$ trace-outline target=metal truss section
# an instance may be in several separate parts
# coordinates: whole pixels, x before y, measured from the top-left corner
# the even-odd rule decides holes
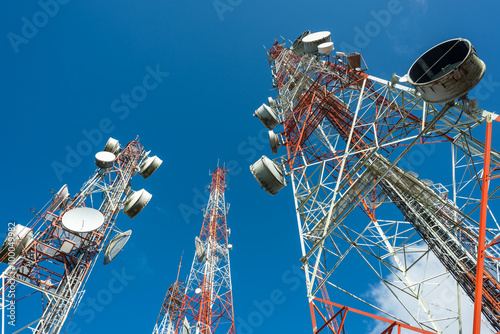
[[[284,45],[276,42],[268,52],[274,83],[279,93],[272,108],[281,122],[274,130],[280,138],[280,146],[286,146],[286,153],[275,161],[288,175],[293,188],[308,296],[314,323],[320,320],[324,325],[312,326],[318,331],[328,328],[334,333],[333,319],[338,320],[335,303],[325,302],[339,290],[357,302],[367,304],[374,310],[403,323],[411,323],[422,330],[443,333],[454,333],[462,324],[460,294],[464,292],[473,300],[476,275],[477,245],[485,144],[477,137],[482,137],[482,127],[489,113],[478,108],[477,104],[466,97],[441,104],[428,104],[413,87],[400,84],[397,75],[388,81],[369,75],[362,69],[353,69],[349,64],[356,54],[328,56],[306,54],[298,56]],[[494,211],[498,203],[500,153],[493,149],[491,153],[491,165],[485,269],[483,284],[483,314],[492,328],[500,330],[499,238],[500,230]],[[374,298],[367,298],[365,291],[348,291],[335,282],[358,262],[373,273],[372,278],[382,283],[407,312],[403,319],[377,306]],[[427,146],[444,153],[439,165],[451,169],[447,178],[437,172],[425,171],[434,180],[420,178],[410,163],[405,170],[402,166],[411,155]],[[432,301],[433,295],[441,286],[454,284],[455,305],[440,306]],[[430,261],[440,269],[428,275],[416,272],[416,268],[427,268]],[[322,303],[326,313],[320,315],[315,303]]]
[[[175,327],[178,321],[183,299],[183,294],[185,287],[184,282],[177,281],[168,288],[167,292],[165,297],[156,323],[153,330],[152,334],[175,334]]]

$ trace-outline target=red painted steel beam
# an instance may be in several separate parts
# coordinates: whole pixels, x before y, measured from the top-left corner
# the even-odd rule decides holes
[[[485,148],[483,174],[482,189],[480,213],[480,224],[479,228],[478,251],[477,250],[478,255],[476,271],[476,283],[474,309],[473,334],[479,334],[481,330],[481,317],[483,290],[484,264],[485,241],[487,214],[488,190],[489,183],[491,143],[492,125],[492,121],[489,116],[487,120]]]
[[[386,323],[390,324],[389,329],[396,325],[398,328],[402,328],[410,330],[418,333],[427,334],[436,334],[436,333],[419,328],[406,324],[392,320],[366,312],[362,311],[349,307],[345,306],[329,301],[315,297],[312,299],[323,303],[330,304],[338,308],[345,309],[346,313],[351,312],[355,313],[375,319]],[[313,304],[313,301],[309,302]]]

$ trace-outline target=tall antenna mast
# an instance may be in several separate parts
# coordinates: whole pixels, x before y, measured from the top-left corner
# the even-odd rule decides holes
[[[122,209],[127,216],[134,218],[147,204],[153,196],[143,189],[136,192],[132,191],[130,181],[138,173],[146,179],[161,165],[162,160],[155,156],[150,158],[137,138],[122,148],[117,140],[110,138],[102,152],[97,153],[95,162],[98,168],[77,194],[72,197],[66,184],[53,197],[52,201],[38,213],[27,226],[16,224],[11,235],[0,248],[0,259],[10,264],[2,274],[4,298],[6,289],[23,286],[28,287],[26,296],[39,292],[42,298],[42,316],[33,316],[32,321],[22,328],[30,328],[35,333],[59,333],[71,311],[75,311],[83,295],[85,285],[101,251],[105,248],[104,264],[109,263],[121,250],[130,236],[131,231],[119,233],[105,246],[107,240],[115,228],[117,215]],[[18,300],[24,298],[18,289],[15,296]],[[3,303],[4,308],[8,305]]]
[[[177,327],[176,334],[189,334],[235,333],[232,290],[229,255],[232,245],[227,243],[230,231],[227,227],[226,218],[228,207],[226,207],[224,192],[226,188],[225,177],[226,170],[217,166],[212,175],[212,180],[209,187],[210,191],[209,201],[204,211],[204,219],[200,236],[195,238],[196,250],[186,287]]]
[[[183,281],[179,281],[179,276],[182,263],[182,254],[181,257],[175,282],[169,287],[166,294],[160,310],[159,315],[153,330],[153,334],[171,334],[175,333],[175,327],[179,319],[179,315],[183,300],[185,285]]]

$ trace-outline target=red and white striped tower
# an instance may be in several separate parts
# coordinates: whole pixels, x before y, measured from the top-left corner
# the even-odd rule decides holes
[[[204,219],[200,236],[195,238],[196,251],[187,283],[182,306],[179,317],[176,333],[181,334],[189,333],[194,334],[235,333],[232,290],[230,270],[229,252],[232,248],[228,241],[230,231],[227,227],[226,217],[229,206],[226,206],[224,193],[226,188],[225,177],[226,170],[218,166],[213,173],[210,187],[210,195],[208,203],[204,211]]]
[[[121,210],[132,219],[145,207],[151,198],[151,194],[143,189],[137,192],[131,191],[130,180],[138,173],[146,179],[163,163],[158,157],[149,157],[137,138],[122,148],[117,140],[110,138],[103,151],[96,154],[96,164],[98,168],[77,194],[71,195],[66,185],[61,188],[46,205],[26,226],[19,224],[14,226],[9,232],[9,236],[0,250],[0,260],[9,264],[8,268],[2,273],[3,284],[2,295],[2,316],[8,305],[6,298],[10,289],[16,289],[15,302],[37,293],[42,302],[42,316],[33,314],[32,322],[25,324],[19,324],[21,328],[40,334],[59,333],[70,313],[75,311],[85,292],[84,288],[101,251],[105,249],[104,265],[115,257],[130,235],[131,231],[120,232],[115,225]],[[117,234],[106,246],[106,242],[112,233]]]
[[[179,266],[176,281],[169,287],[163,301],[157,320],[153,329],[153,334],[171,334],[175,333],[175,327],[178,321],[181,308],[184,297],[185,283],[179,280],[179,276],[182,262],[182,257]]]

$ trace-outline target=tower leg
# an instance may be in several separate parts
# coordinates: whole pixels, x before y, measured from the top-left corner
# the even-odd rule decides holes
[[[478,254],[476,276],[476,285],[474,309],[473,334],[479,334],[481,329],[481,316],[482,302],[483,286],[484,264],[485,240],[486,229],[487,211],[489,176],[490,172],[489,168],[490,162],[491,142],[492,124],[492,119],[489,114],[487,117],[487,123],[485,145],[482,189],[480,215],[479,237],[478,242]]]

